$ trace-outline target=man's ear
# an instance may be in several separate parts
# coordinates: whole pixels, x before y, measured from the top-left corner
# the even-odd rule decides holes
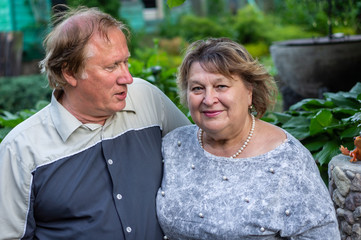
[[[63,68],[62,71],[62,73],[65,79],[70,86],[75,87],[77,86],[77,81],[78,81],[74,76],[73,74],[69,73],[69,71],[67,69]]]

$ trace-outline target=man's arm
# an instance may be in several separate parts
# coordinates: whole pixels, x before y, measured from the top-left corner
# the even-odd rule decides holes
[[[162,117],[163,127],[163,136],[164,136],[169,132],[178,127],[179,127],[190,124],[189,120],[179,109],[162,91],[160,94],[162,99],[163,105],[163,113]]]
[[[29,211],[30,191],[32,175],[29,171],[24,171],[25,167],[19,156],[16,152],[13,144],[3,141],[0,145],[0,239],[18,239],[24,237],[25,228]],[[20,154],[23,155],[27,153],[23,152]]]

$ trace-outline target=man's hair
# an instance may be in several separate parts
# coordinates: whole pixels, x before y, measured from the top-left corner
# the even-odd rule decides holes
[[[269,107],[275,103],[275,99],[277,96],[277,87],[272,77],[260,63],[252,57],[246,49],[241,45],[227,38],[210,38],[205,40],[199,40],[191,44],[188,48],[186,52],[182,63],[178,70],[177,82],[180,93],[180,97],[183,104],[187,106],[187,93],[189,74],[190,69],[193,63],[198,62],[205,71],[216,74],[220,74],[232,80],[236,75],[244,82],[246,87],[250,89],[252,88],[252,100],[253,110],[257,112],[256,117],[262,117]]]
[[[128,37],[129,35],[129,30],[125,25],[108,14],[102,12],[96,8],[89,8],[81,6],[75,9],[67,8],[67,10],[56,13],[53,17],[53,30],[48,34],[43,43],[46,53],[45,57],[40,63],[41,71],[46,74],[49,82],[49,86],[54,89],[61,89],[68,84],[61,72],[65,71],[74,77],[81,78],[85,65],[88,53],[86,46],[90,38],[95,34],[99,34],[104,37],[105,40],[109,40],[107,34],[110,28],[116,27]]]

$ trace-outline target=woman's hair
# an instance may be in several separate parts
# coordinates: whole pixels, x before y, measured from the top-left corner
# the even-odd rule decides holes
[[[276,85],[273,78],[259,62],[253,58],[243,46],[227,38],[210,38],[205,40],[199,40],[191,44],[188,48],[184,57],[183,61],[178,70],[177,82],[182,103],[187,106],[187,91],[189,74],[190,68],[194,62],[198,62],[204,70],[210,73],[220,74],[231,79],[236,75],[244,82],[247,88],[252,88],[252,99],[253,111],[257,112],[256,117],[262,117],[269,107],[274,105],[278,93]]]
[[[61,89],[68,84],[61,71],[65,71],[75,77],[81,78],[85,65],[87,59],[90,53],[87,47],[87,43],[93,34],[99,34],[104,37],[104,39],[109,40],[107,36],[109,29],[116,27],[127,36],[129,36],[129,30],[125,25],[108,14],[102,12],[96,8],[79,7],[75,9],[66,8],[67,10],[54,14],[53,21],[53,29],[47,36],[43,42],[46,54],[44,59],[40,63],[41,71],[46,74],[49,82],[49,86],[54,89]]]

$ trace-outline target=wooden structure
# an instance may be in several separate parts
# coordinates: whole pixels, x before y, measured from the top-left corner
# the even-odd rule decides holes
[[[0,76],[15,76],[21,74],[21,65],[22,57],[23,37],[21,32],[0,32]]]
[[[51,0],[0,0],[0,32],[1,36],[0,47],[0,76],[11,74],[12,75],[20,74],[20,66],[16,66],[23,61],[30,61],[36,59],[40,59],[43,55],[42,41],[47,31],[47,27],[50,19],[51,4]]]

